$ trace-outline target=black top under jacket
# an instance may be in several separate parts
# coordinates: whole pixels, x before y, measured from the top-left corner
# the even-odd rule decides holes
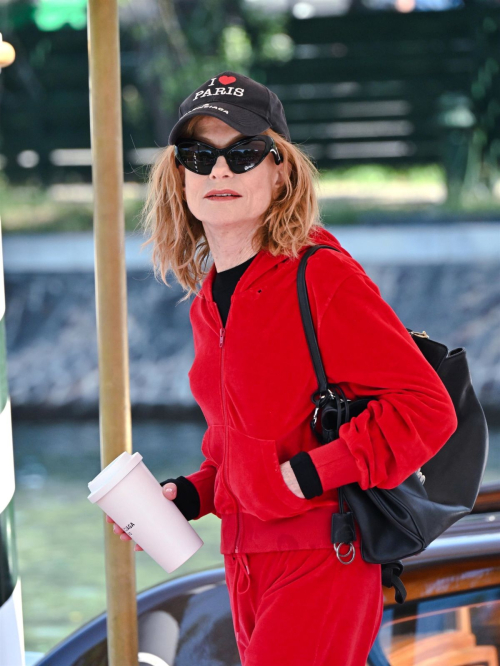
[[[238,281],[241,277],[256,255],[254,255],[244,262],[228,269],[215,273],[212,288],[212,296],[218,307],[224,325],[225,327],[230,305],[230,300]]]
[[[224,326],[225,328],[231,302],[231,298],[237,283],[256,255],[254,255],[244,262],[228,269],[215,273],[212,288],[212,296],[217,305]],[[315,467],[306,451],[295,457],[292,468],[304,496],[309,499],[322,493],[322,487]],[[200,501],[198,493],[194,485],[182,475],[176,478],[170,478],[161,482],[162,486],[169,482],[174,482],[177,486],[177,495],[174,502],[187,520],[192,520],[200,513]]]

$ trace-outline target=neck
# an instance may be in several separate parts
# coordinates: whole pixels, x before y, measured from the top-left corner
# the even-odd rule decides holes
[[[256,254],[260,250],[252,246],[252,238],[255,233],[255,225],[239,225],[235,228],[227,227],[214,227],[204,224],[204,229],[217,272],[227,270],[244,262]]]

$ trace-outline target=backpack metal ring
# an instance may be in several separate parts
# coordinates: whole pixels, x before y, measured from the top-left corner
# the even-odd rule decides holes
[[[339,542],[333,544],[335,550],[338,558],[340,562],[344,564],[348,564],[352,562],[355,556],[355,547],[353,543],[346,544],[344,545],[349,545],[349,550],[343,554],[339,553],[340,547],[345,542]],[[349,556],[352,552],[351,560],[346,561],[340,558]]]

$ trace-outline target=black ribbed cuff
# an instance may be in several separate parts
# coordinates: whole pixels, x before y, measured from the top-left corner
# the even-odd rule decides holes
[[[169,482],[174,482],[177,486],[177,496],[172,500],[187,520],[191,520],[197,517],[200,512],[200,498],[197,490],[193,483],[182,475],[176,478],[170,478],[159,483],[162,486]]]
[[[290,465],[296,477],[301,490],[307,500],[323,494],[323,489],[319,475],[311,458],[307,452],[301,451],[290,459]]]

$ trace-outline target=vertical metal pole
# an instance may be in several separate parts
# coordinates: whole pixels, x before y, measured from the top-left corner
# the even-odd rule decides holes
[[[97,329],[100,388],[100,424],[101,464],[103,468],[124,451],[132,452],[128,354],[126,277],[124,232],[123,191],[123,162],[119,31],[117,0],[88,0],[88,35],[90,90],[92,162],[92,177],[94,189],[94,222]],[[103,515],[105,536],[108,660],[110,666],[138,666],[138,655],[136,585],[133,541],[124,542],[117,537]]]
[[[0,221],[0,662],[14,666],[24,666],[25,660],[24,631],[22,609],[21,581],[19,575],[16,545],[14,500],[15,492],[15,476],[12,434],[11,409],[7,377],[7,357],[5,335],[5,296],[1,228]],[[4,42],[0,32],[0,69],[10,65],[15,60],[15,51],[11,44]]]

